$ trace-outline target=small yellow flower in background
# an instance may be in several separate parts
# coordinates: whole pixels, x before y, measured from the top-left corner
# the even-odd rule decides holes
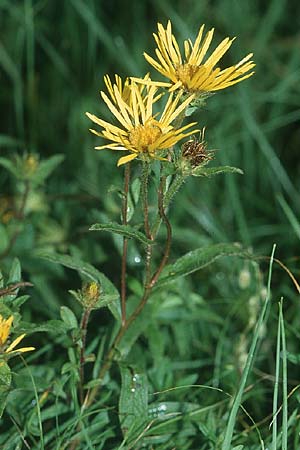
[[[171,92],[179,89],[191,93],[204,94],[219,90],[224,89],[243,80],[252,76],[254,72],[248,72],[256,65],[250,60],[254,54],[250,53],[235,65],[222,70],[215,66],[231,46],[235,38],[231,39],[225,38],[217,47],[205,61],[205,58],[213,37],[214,29],[210,29],[203,37],[204,25],[201,26],[197,37],[194,43],[189,39],[184,41],[184,59],[182,56],[176,39],[172,32],[171,22],[169,20],[166,29],[158,22],[158,34],[153,34],[157,45],[156,51],[157,61],[146,53],[144,55],[147,61],[160,73],[171,80],[171,83],[159,83],[159,85],[169,87]]]
[[[33,347],[27,347],[16,349],[15,348],[19,343],[25,336],[25,334],[23,334],[16,338],[10,345],[6,346],[7,340],[9,336],[13,320],[13,316],[11,316],[7,319],[4,319],[1,314],[0,317],[0,350],[2,354],[7,355],[12,355],[13,353],[22,352],[22,353],[34,350],[36,349]]]
[[[130,152],[129,155],[122,157],[118,160],[118,166],[129,162],[138,157],[144,158],[165,159],[160,156],[160,152],[171,147],[185,137],[199,130],[193,130],[188,133],[183,133],[188,129],[197,123],[191,123],[177,129],[172,126],[172,122],[182,114],[185,109],[194,98],[194,95],[190,95],[180,104],[180,97],[171,93],[168,98],[163,111],[159,118],[154,114],[153,109],[154,104],[161,98],[162,94],[157,94],[157,85],[145,86],[149,80],[148,75],[142,80],[145,84],[137,84],[127,79],[123,84],[120,77],[116,76],[116,83],[113,84],[108,76],[104,77],[109,96],[103,91],[101,93],[102,98],[111,112],[120,124],[120,127],[103,120],[92,114],[86,113],[91,120],[103,129],[99,132],[92,129],[89,131],[112,142],[95,148],[97,149],[126,150]]]

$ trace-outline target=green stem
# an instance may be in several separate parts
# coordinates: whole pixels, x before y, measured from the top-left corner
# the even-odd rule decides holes
[[[86,340],[87,328],[90,315],[91,311],[90,309],[86,309],[83,313],[80,326],[82,337],[82,342],[80,352],[80,389],[79,387],[80,400],[81,404],[83,404],[84,398],[83,394],[84,378],[84,372],[85,356]]]
[[[164,196],[163,205],[165,211],[168,207],[171,201],[185,180],[184,176],[181,174],[176,174],[169,188],[165,194]],[[155,238],[161,225],[162,219],[161,215],[159,214],[155,222],[151,232],[153,237]]]
[[[122,326],[124,326],[126,319],[126,282],[127,260],[128,240],[125,236],[123,239],[123,246],[121,268],[121,318]],[[125,165],[124,182],[124,189],[122,207],[122,221],[123,225],[127,225],[128,196],[130,179],[130,164]]]
[[[144,218],[144,223],[145,233],[148,238],[151,239],[151,235],[149,223],[149,214],[148,197],[148,193],[149,171],[149,164],[148,162],[143,160],[142,168],[141,181],[141,195],[142,203]]]
[[[149,164],[147,161],[143,161],[141,179],[141,193],[142,205],[144,220],[144,227],[147,238],[153,240],[152,236],[149,223],[149,213],[148,194],[149,172]],[[147,286],[150,280],[151,276],[151,271],[152,249],[152,245],[148,245],[146,248],[145,276],[145,287]]]
[[[152,278],[150,284],[151,289],[155,285],[158,280],[160,275],[168,260],[170,252],[172,236],[172,230],[171,225],[165,213],[164,204],[164,194],[166,178],[162,176],[160,182],[158,194],[158,205],[159,215],[161,219],[165,224],[167,232],[166,244],[163,256],[159,266]]]
[[[139,303],[133,312],[121,327],[114,339],[105,359],[105,361],[97,377],[99,381],[103,379],[106,373],[110,368],[118,345],[131,324],[135,321],[144,308],[153,288],[158,280],[162,270],[167,262],[169,256],[171,243],[171,226],[166,216],[164,209],[164,195],[165,177],[161,177],[158,195],[158,205],[160,218],[165,223],[167,230],[167,237],[165,250],[161,262],[151,279],[150,268],[152,253],[149,253],[150,257],[146,269],[148,273],[144,287],[144,293]],[[150,228],[147,228],[147,223],[149,226],[148,209],[148,201],[147,197],[148,189],[148,177],[149,167],[143,167],[142,186],[143,207],[145,226],[145,230],[147,230],[151,239]],[[100,384],[87,392],[85,399],[83,403],[83,407],[86,408],[92,404],[101,386]],[[146,281],[148,277],[150,281]]]

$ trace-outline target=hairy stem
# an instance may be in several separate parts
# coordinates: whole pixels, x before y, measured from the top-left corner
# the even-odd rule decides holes
[[[163,210],[165,211],[168,207],[171,201],[177,192],[179,190],[185,179],[182,174],[176,174],[176,175],[171,183],[169,189],[165,192],[167,193],[162,192],[163,198]],[[161,224],[163,220],[163,217],[159,211],[159,214],[153,226],[152,231],[152,236],[155,238],[159,230]]]
[[[80,383],[79,390],[81,406],[83,404],[84,398],[83,390],[84,382],[84,372],[85,356],[86,340],[87,328],[90,315],[91,311],[90,309],[87,309],[83,312],[80,326],[82,337],[82,343],[80,351]]]
[[[168,260],[170,252],[172,236],[172,230],[171,225],[165,213],[164,204],[164,192],[166,179],[165,177],[161,177],[158,193],[158,205],[159,215],[161,219],[164,223],[166,227],[167,235],[165,248],[164,253],[158,268],[152,278],[150,284],[151,289],[158,280],[160,275]]]
[[[171,243],[172,233],[171,226],[164,209],[164,199],[165,177],[161,177],[161,179],[158,194],[158,207],[161,220],[165,223],[167,231],[167,236],[165,249],[160,264],[151,279],[149,276],[149,283],[145,282],[144,291],[143,295],[139,303],[133,312],[120,328],[106,356],[105,361],[99,372],[98,377],[99,381],[103,380],[106,373],[110,368],[118,345],[128,329],[141,313],[145,306],[153,288],[158,280],[161,273],[167,262],[169,256]],[[86,408],[92,404],[101,386],[100,382],[99,385],[95,386],[92,390],[88,391],[84,400],[83,407]],[[148,204],[145,199],[144,207],[143,209],[146,214],[145,223],[148,222]],[[144,185],[143,194],[147,193],[147,189]],[[150,263],[151,261],[151,254],[150,255]],[[147,176],[147,183],[148,181],[148,174]]]
[[[14,294],[16,290],[22,287],[28,286],[32,288],[33,284],[29,282],[19,282],[12,285],[5,287],[7,288],[0,289],[0,297],[7,295]]]
[[[143,161],[141,180],[141,193],[142,205],[144,220],[144,228],[147,238],[153,240],[152,236],[149,223],[149,213],[148,194],[149,172],[149,162]],[[146,248],[145,274],[145,286],[147,286],[150,280],[151,276],[151,271],[152,249],[152,245],[148,245]]]
[[[141,179],[141,194],[143,211],[144,219],[144,223],[145,233],[148,238],[151,239],[151,235],[149,223],[149,212],[148,197],[148,193],[149,171],[149,163],[145,161],[143,161]]]
[[[127,258],[128,240],[125,236],[123,239],[123,247],[121,267],[121,318],[122,326],[124,326],[126,321],[126,280],[127,262]],[[123,225],[127,225],[128,196],[130,179],[130,164],[125,165],[124,182],[124,189],[122,207],[122,221]]]

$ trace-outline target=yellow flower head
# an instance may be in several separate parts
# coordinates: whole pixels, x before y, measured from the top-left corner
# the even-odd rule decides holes
[[[200,27],[198,35],[194,43],[190,39],[184,41],[184,57],[182,57],[178,44],[175,37],[172,33],[171,23],[169,20],[166,29],[158,22],[158,34],[153,34],[157,45],[156,51],[157,61],[146,53],[144,55],[147,61],[160,73],[171,80],[171,83],[159,83],[170,88],[170,92],[179,89],[191,93],[204,94],[226,88],[243,80],[252,76],[254,72],[248,72],[256,65],[250,60],[254,54],[250,53],[235,65],[222,70],[216,65],[231,46],[235,38],[231,39],[227,37],[216,48],[208,58],[206,56],[213,37],[214,32],[213,28],[204,35],[204,24]]]
[[[103,120],[92,114],[86,113],[91,120],[102,128],[100,132],[90,129],[91,132],[108,140],[110,143],[95,148],[100,150],[107,148],[113,150],[128,150],[130,153],[118,160],[118,166],[126,163],[138,157],[146,159],[152,158],[157,159],[162,159],[159,152],[171,147],[191,133],[184,133],[184,131],[196,124],[194,122],[177,129],[170,124],[181,114],[193,99],[195,95],[190,95],[180,104],[180,97],[171,93],[159,118],[153,111],[153,105],[161,98],[161,94],[157,94],[157,87],[154,85],[145,85],[148,80],[147,74],[143,80],[145,84],[138,84],[127,79],[123,84],[121,78],[116,76],[116,82],[113,84],[108,76],[105,77],[105,83],[108,91],[108,95],[102,91],[101,94],[102,98],[119,123],[118,126]]]
[[[7,319],[4,319],[1,314],[0,317],[0,352],[4,354],[5,355],[12,355],[13,353],[22,352],[22,353],[34,350],[36,348],[32,347],[28,347],[20,348],[15,350],[15,348],[19,343],[25,336],[25,334],[23,334],[16,338],[10,345],[6,346],[7,340],[9,336],[13,320],[13,316],[11,316]]]

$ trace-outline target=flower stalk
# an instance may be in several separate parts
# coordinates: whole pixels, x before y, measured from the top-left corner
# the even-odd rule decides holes
[[[121,321],[123,328],[126,322],[126,279],[127,263],[127,259],[128,239],[125,237],[123,237],[123,246],[121,266]],[[128,163],[125,167],[124,176],[124,188],[122,206],[122,221],[123,225],[127,226],[128,202],[128,198],[130,179],[130,166]]]

